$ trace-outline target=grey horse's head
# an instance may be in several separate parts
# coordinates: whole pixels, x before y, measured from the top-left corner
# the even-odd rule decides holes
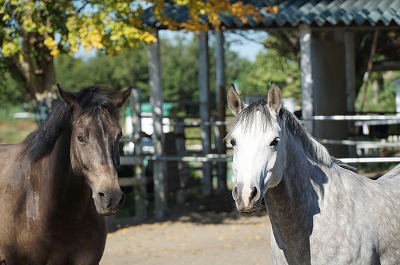
[[[268,188],[276,186],[282,180],[273,171],[277,156],[277,151],[280,139],[280,127],[278,123],[278,116],[282,106],[282,101],[281,92],[278,86],[272,83],[270,86],[267,99],[259,100],[248,106],[242,101],[238,93],[232,84],[228,92],[228,103],[229,107],[236,117],[235,121],[233,122],[231,131],[228,136],[230,142],[234,149],[233,163],[232,164],[235,181],[235,185],[232,192],[238,210],[244,212],[250,212],[254,211]]]

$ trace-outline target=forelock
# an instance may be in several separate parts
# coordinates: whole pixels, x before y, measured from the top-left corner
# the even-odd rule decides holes
[[[272,116],[267,106],[267,99],[259,99],[248,106],[241,112],[239,114],[231,124],[231,129],[228,135],[228,137],[240,126],[243,128],[244,132],[248,132],[252,127],[253,129],[255,125],[262,129],[262,131],[266,131],[266,129],[272,126],[273,122]],[[257,118],[262,120],[257,120]]]

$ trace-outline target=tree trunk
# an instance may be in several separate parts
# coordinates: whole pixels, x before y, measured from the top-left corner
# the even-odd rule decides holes
[[[48,49],[43,44],[42,37],[34,34],[26,34],[23,39],[23,51],[21,56],[16,55],[6,60],[8,69],[16,81],[22,84],[26,87],[28,93],[33,100],[40,102],[50,97],[52,98],[56,97],[56,76],[53,57]]]

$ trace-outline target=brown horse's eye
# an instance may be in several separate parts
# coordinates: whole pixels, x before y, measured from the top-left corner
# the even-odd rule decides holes
[[[80,142],[85,142],[85,139],[83,135],[79,133],[76,135],[77,140]]]

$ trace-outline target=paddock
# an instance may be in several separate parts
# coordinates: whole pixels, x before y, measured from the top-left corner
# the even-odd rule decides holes
[[[139,265],[143,264],[150,265],[180,265],[229,264],[234,265],[239,264],[270,265],[270,234],[271,228],[268,217],[264,211],[254,215],[244,215],[240,217],[231,210],[234,206],[232,201],[228,201],[229,193],[218,197],[214,196],[191,203],[181,208],[176,208],[161,220],[151,219],[142,223],[121,223],[122,228],[108,233],[105,252],[100,265]]]

